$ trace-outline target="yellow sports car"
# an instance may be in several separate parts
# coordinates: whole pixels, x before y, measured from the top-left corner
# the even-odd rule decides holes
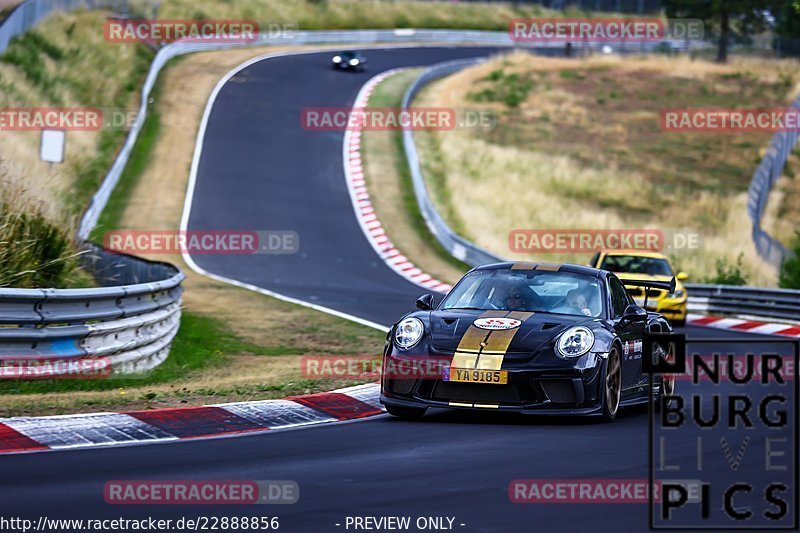
[[[688,275],[683,272],[674,273],[668,259],[663,255],[655,252],[633,251],[608,251],[599,251],[594,257],[590,266],[614,272],[624,283],[626,279],[668,281],[674,276],[677,282],[675,291],[671,293],[665,290],[653,288],[649,289],[647,296],[647,309],[663,314],[675,325],[681,325],[685,324],[687,312],[687,292],[681,281],[688,279]],[[629,292],[638,305],[644,306],[645,300],[645,289],[641,287],[627,286]]]

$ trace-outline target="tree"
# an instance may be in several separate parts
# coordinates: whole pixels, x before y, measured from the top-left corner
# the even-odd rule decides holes
[[[786,2],[776,14],[776,18],[775,31],[776,35],[774,47],[776,48],[780,56],[800,56],[800,0],[796,0],[794,3]]]
[[[779,282],[779,287],[790,289],[800,289],[800,231],[795,236],[794,251],[793,249],[794,254],[786,259],[782,266]]]
[[[780,11],[785,4],[791,4],[791,0],[663,0],[663,4],[666,14],[670,18],[684,18],[699,19],[703,21],[707,33],[718,35],[718,44],[717,61],[724,64],[727,60],[728,52],[728,46],[732,38],[737,37],[744,38],[748,36],[765,30],[769,25],[773,13]]]

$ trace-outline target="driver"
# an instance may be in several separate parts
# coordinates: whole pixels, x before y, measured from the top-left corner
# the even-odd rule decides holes
[[[525,297],[522,290],[518,288],[511,288],[506,296],[505,303],[507,309],[512,311],[523,310],[529,308],[529,303]]]
[[[569,291],[566,296],[566,304],[572,308],[587,316],[592,316],[592,312],[589,308],[586,296],[580,289],[576,288]]]

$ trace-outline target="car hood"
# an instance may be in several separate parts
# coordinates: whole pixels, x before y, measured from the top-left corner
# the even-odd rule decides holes
[[[512,314],[508,318],[524,318],[520,326],[511,330],[479,330],[480,334],[485,331],[487,336],[512,332],[512,337],[507,352],[533,352],[562,333],[571,326],[592,322],[595,318],[538,312],[530,314],[526,312],[523,316]],[[503,311],[490,312],[466,310],[437,310],[430,313],[429,323],[432,346],[436,349],[450,352],[455,351],[476,320],[490,314],[494,316],[505,316]],[[465,341],[462,350],[477,351],[480,347],[477,343]],[[473,332],[479,328],[472,328]]]

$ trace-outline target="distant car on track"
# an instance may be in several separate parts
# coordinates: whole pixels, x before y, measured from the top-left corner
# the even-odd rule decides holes
[[[647,289],[647,299],[645,303],[645,289],[639,286],[627,286],[628,290],[638,305],[645,307],[649,310],[661,313],[669,319],[673,325],[681,326],[685,324],[687,313],[687,291],[681,282],[687,280],[689,275],[683,272],[674,273],[668,259],[661,253],[637,251],[599,251],[591,261],[590,266],[614,272],[626,285],[628,279],[667,281],[676,277],[676,286],[674,292],[656,288]]]
[[[650,394],[648,376],[642,370],[643,338],[644,332],[672,332],[670,324],[661,314],[649,313],[636,304],[615,273],[578,265],[523,262],[490,264],[470,270],[437,306],[429,294],[417,299],[417,310],[406,315],[390,329],[384,352],[381,400],[390,414],[406,418],[421,417],[430,407],[511,411],[546,414],[600,415],[607,421],[613,420],[622,406],[647,402]],[[421,373],[398,372],[392,369],[407,368],[426,359],[435,363],[433,372]],[[655,377],[654,394],[673,393],[674,379]],[[642,283],[669,291],[675,282],[648,281]],[[672,356],[663,346],[654,347],[654,355],[668,360]]]
[[[367,60],[365,56],[359,52],[353,51],[344,51],[339,53],[338,53],[332,57],[332,66],[336,69],[361,71],[365,70]]]

